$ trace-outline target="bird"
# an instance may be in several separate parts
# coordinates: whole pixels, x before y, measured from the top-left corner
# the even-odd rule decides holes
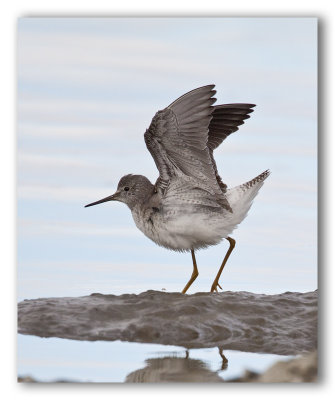
[[[145,143],[158,169],[159,177],[153,185],[146,176],[135,174],[127,174],[120,179],[115,193],[85,206],[88,207],[110,201],[117,201],[127,204],[137,228],[158,245],[174,251],[191,253],[193,268],[191,276],[181,293],[185,294],[199,274],[195,254],[197,250],[216,245],[225,239],[229,242],[229,246],[209,292],[218,292],[218,288],[223,289],[219,282],[222,272],[235,246],[236,242],[230,235],[245,218],[256,195],[271,171],[267,170],[247,182],[229,189],[219,175],[213,152],[230,134],[237,131],[254,110],[255,104],[237,103],[215,105],[215,85],[211,84],[191,90],[154,115],[149,127],[144,134]]]

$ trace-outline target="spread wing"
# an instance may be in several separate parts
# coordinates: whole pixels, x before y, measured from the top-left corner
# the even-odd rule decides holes
[[[164,192],[171,178],[182,174],[186,177],[193,179],[211,192],[222,206],[231,210],[228,202],[218,182],[209,148],[207,145],[209,128],[213,110],[212,104],[217,100],[213,97],[216,92],[213,85],[208,85],[189,92],[179,98],[163,110],[157,112],[144,136],[147,147],[151,154],[159,171],[160,175],[156,185],[158,190]]]
[[[208,143],[208,147],[212,151],[220,145],[224,139],[232,133],[238,130],[238,127],[243,124],[244,124],[244,120],[250,118],[250,114],[255,110],[251,109],[256,106],[253,104],[235,103],[237,104],[227,104],[215,106],[212,115],[212,119],[209,126]]]
[[[244,124],[244,120],[250,118],[249,114],[253,112],[254,104],[237,103],[235,104],[228,104],[215,106],[212,115],[212,119],[209,125],[208,142],[207,144],[209,149],[211,159],[217,180],[224,193],[226,191],[227,187],[222,181],[218,173],[217,167],[213,155],[213,150],[219,146],[230,134],[238,130],[240,125]]]

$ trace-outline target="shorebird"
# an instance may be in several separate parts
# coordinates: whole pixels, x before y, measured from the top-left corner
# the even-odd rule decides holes
[[[212,152],[248,118],[255,105],[241,103],[212,106],[216,103],[214,85],[208,85],[193,90],[180,97],[164,109],[157,112],[144,135],[146,145],[154,160],[160,175],[154,185],[145,176],[129,174],[122,177],[119,182],[115,193],[98,201],[85,205],[87,207],[109,201],[117,201],[125,203],[131,211],[135,224],[146,236],[159,245],[175,251],[190,251],[193,263],[193,273],[181,293],[185,294],[198,275],[198,270],[195,255],[196,250],[217,244],[224,239],[228,239],[229,247],[211,287],[211,292],[218,292],[219,280],[223,269],[235,245],[235,240],[229,236],[246,216],[256,195],[270,173],[268,169],[248,182],[232,188],[227,188],[220,177]]]

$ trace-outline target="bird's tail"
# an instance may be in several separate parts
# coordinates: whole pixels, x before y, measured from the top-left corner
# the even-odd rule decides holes
[[[268,169],[256,177],[249,181],[241,185],[232,188],[227,190],[226,194],[228,201],[232,208],[235,213],[234,208],[238,209],[241,214],[240,218],[244,218],[248,212],[251,206],[253,201],[263,184],[266,178],[270,175],[270,171]]]

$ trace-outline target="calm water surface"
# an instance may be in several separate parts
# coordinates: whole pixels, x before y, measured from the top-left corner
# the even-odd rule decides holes
[[[293,357],[268,354],[258,354],[227,350],[222,352],[228,360],[228,364],[224,362],[217,348],[199,349],[192,349],[188,351],[182,347],[151,344],[142,344],[116,341],[112,342],[97,341],[97,342],[78,341],[54,338],[42,338],[25,335],[18,335],[18,376],[29,376],[38,381],[49,382],[61,380],[81,382],[124,382],[129,374],[144,368],[148,365],[147,360],[160,359],[160,365],[166,370],[175,364],[165,361],[171,358],[187,359],[187,362],[181,362],[180,368],[184,368],[184,374],[205,374],[212,379],[219,377],[224,380],[235,378],[243,374],[245,369],[257,372],[262,372],[275,362],[279,360],[286,360]]]

